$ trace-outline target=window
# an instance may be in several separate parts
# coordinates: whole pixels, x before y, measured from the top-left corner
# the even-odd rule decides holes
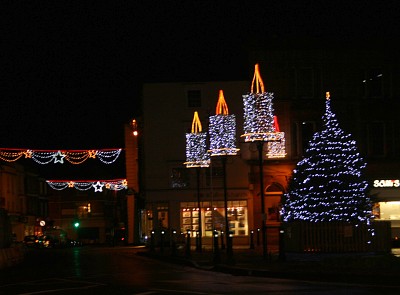
[[[199,220],[201,219],[202,229],[202,236],[212,237],[214,229],[218,231],[225,231],[225,209],[223,201],[217,201],[213,202],[201,202],[201,209],[196,202],[181,202],[181,232],[191,231],[195,231],[199,229]],[[229,227],[234,236],[239,236],[248,235],[247,200],[237,200],[235,201],[228,201],[228,215]],[[195,236],[196,232],[193,232],[193,236]]]
[[[199,90],[189,90],[188,89],[187,94],[188,107],[194,108],[195,107],[201,107],[201,91]]]
[[[186,168],[173,168],[171,172],[170,179],[171,177],[171,187],[174,188],[185,188],[189,186],[189,180],[188,169]]]
[[[158,204],[157,207],[158,226],[161,229],[165,229],[169,227],[168,208],[168,204]]]
[[[385,154],[385,142],[386,138],[385,133],[385,127],[384,123],[380,122],[369,123],[368,126],[367,134],[368,142],[367,140],[368,146],[368,155],[371,156],[375,157],[384,156]]]
[[[367,98],[378,98],[383,96],[383,89],[382,85],[383,81],[382,82],[383,77],[382,70],[380,69],[371,69],[367,70],[363,70],[361,74],[361,96]]]
[[[313,98],[314,94],[313,88],[314,82],[314,76],[313,69],[309,68],[301,68],[296,70],[296,83],[297,97],[302,98]]]
[[[312,138],[312,137],[316,130],[316,123],[312,121],[305,121],[301,122],[295,122],[292,128],[292,137],[293,147],[292,153],[294,157],[298,157],[303,155],[304,154],[306,149],[308,148],[309,142]]]

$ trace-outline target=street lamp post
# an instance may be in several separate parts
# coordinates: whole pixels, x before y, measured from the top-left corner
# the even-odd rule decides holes
[[[200,169],[198,166],[196,169],[197,189],[197,201],[199,210],[198,219],[198,231],[196,237],[197,238],[196,249],[197,252],[202,252],[202,223],[201,210],[200,191]]]
[[[200,167],[209,167],[210,161],[210,156],[207,150],[207,133],[202,132],[202,128],[200,120],[197,112],[195,112],[193,117],[191,133],[186,133],[186,161],[185,163],[187,168],[196,168],[197,195],[198,217],[198,229],[196,232],[196,252],[202,252],[202,221],[201,214],[200,185]]]
[[[227,178],[226,167],[227,157],[235,155],[240,150],[236,148],[236,119],[234,115],[229,115],[228,107],[225,100],[224,95],[222,90],[219,91],[219,96],[216,108],[216,115],[209,117],[210,150],[211,156],[221,157],[223,169],[223,177],[225,220],[225,235],[227,251],[227,257],[230,263],[233,259],[233,248],[232,236],[230,230],[228,211],[227,188]]]
[[[277,158],[285,157],[284,140],[284,132],[279,132],[279,128],[276,117],[273,114],[272,100],[274,96],[274,93],[264,91],[264,85],[259,70],[258,64],[256,64],[254,75],[251,87],[251,91],[248,95],[243,95],[244,111],[244,134],[241,136],[245,138],[245,142],[256,142],[258,152],[260,184],[261,212],[263,258],[266,259],[268,251],[267,246],[267,231],[266,222],[267,218],[265,208],[264,183],[263,160],[263,151],[264,143],[268,143],[268,157]]]
[[[258,156],[259,162],[259,166],[260,188],[261,207],[262,221],[262,239],[263,257],[266,258],[268,253],[267,249],[266,220],[265,204],[264,191],[264,183],[263,162],[263,151],[264,141],[258,141],[257,144]]]

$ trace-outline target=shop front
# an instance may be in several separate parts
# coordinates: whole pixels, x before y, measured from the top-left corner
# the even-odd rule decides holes
[[[145,239],[149,239],[154,233],[156,240],[160,238],[159,233],[164,232],[169,234],[174,233],[180,237],[189,235],[195,240],[200,228],[204,247],[213,245],[213,236],[216,231],[220,236],[225,234],[225,210],[224,201],[220,200],[209,201],[205,200],[200,203],[200,209],[197,202],[186,202],[188,201],[179,202],[159,203],[147,204],[147,210],[142,213],[142,224],[145,235]],[[249,221],[248,200],[229,200],[227,203],[228,220],[231,233],[233,235],[234,245],[249,245]],[[179,211],[179,215],[170,213]]]
[[[393,246],[400,247],[400,179],[374,179],[372,186],[371,193],[373,200],[373,214],[376,221],[390,221],[391,225],[392,238],[393,242]]]

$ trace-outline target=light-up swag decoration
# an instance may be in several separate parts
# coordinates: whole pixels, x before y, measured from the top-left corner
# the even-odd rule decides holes
[[[202,131],[202,126],[197,112],[195,112],[193,117],[191,133],[186,133],[186,160],[185,164],[187,168],[204,167],[209,167],[210,161],[210,156],[207,150],[207,133]]]
[[[335,115],[331,109],[331,98],[327,91],[325,113],[323,117],[324,125],[322,131],[315,133],[310,141],[303,159],[298,162],[293,172],[293,176],[283,203],[282,214],[283,220],[287,222],[299,221],[322,222],[341,221],[345,222],[370,224],[370,220],[372,216],[371,202],[367,194],[368,184],[364,177],[366,164],[360,156],[355,141],[340,128]]]
[[[24,149],[6,148],[2,148],[0,151],[0,159],[9,162],[13,162],[18,160],[23,157],[34,161],[42,165],[51,163],[58,164],[56,163],[64,164],[66,161],[74,165],[81,164],[89,159],[98,159],[102,162],[106,164],[111,164],[115,162],[119,156],[122,149],[112,149],[90,150],[42,150]]]
[[[229,115],[228,108],[225,100],[224,95],[222,90],[219,91],[219,96],[216,108],[216,116],[209,116],[209,124],[210,146],[209,152],[211,153],[211,156],[223,156],[236,155],[239,150],[236,146],[236,120],[235,115]]]
[[[273,92],[265,92],[263,82],[259,70],[258,64],[256,64],[253,78],[251,86],[251,91],[249,94],[243,95],[244,115],[244,134],[240,135],[244,138],[245,142],[267,142],[268,151],[267,156],[269,158],[280,158],[285,157],[285,136],[284,132],[280,132],[277,119],[273,113],[274,110],[272,101],[274,97]]]
[[[93,188],[95,192],[102,192],[104,188],[108,190],[117,191],[127,189],[128,185],[126,179],[114,179],[112,180],[46,180],[47,184],[53,189],[58,190],[63,190],[69,188],[74,188],[81,191],[87,191]]]

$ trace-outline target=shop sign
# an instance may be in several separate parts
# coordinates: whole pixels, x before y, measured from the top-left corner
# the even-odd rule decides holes
[[[394,180],[374,180],[373,185],[375,187],[400,187],[400,180],[398,179]]]

